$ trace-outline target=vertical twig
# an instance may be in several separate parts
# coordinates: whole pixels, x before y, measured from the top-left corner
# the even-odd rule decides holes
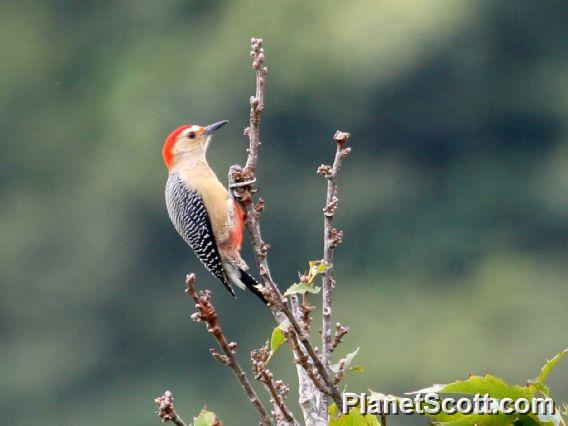
[[[323,210],[324,216],[324,261],[328,269],[324,273],[322,277],[322,361],[326,369],[326,373],[331,376],[331,355],[334,343],[332,339],[332,298],[335,282],[333,276],[333,260],[334,250],[341,241],[343,233],[332,226],[334,214],[338,206],[338,197],[337,176],[341,167],[342,160],[348,156],[350,152],[350,148],[345,148],[345,145],[349,138],[350,134],[346,132],[338,131],[332,136],[336,144],[336,153],[332,167],[322,165],[318,169],[318,173],[323,174],[327,180],[327,186],[326,203]],[[334,380],[336,387],[338,381]]]
[[[215,309],[211,300],[211,292],[207,290],[197,292],[194,287],[195,281],[195,274],[189,274],[186,278],[186,291],[192,298],[195,303],[197,311],[190,317],[197,322],[204,322],[208,332],[214,336],[224,354],[219,354],[215,349],[211,349],[212,355],[221,362],[231,368],[233,372],[251,403],[259,415],[260,421],[263,426],[269,426],[273,424],[272,420],[251,385],[244,371],[241,367],[236,357],[236,342],[229,342],[224,334]]]
[[[268,68],[264,64],[264,50],[262,46],[263,42],[261,38],[251,38],[251,50],[250,55],[252,62],[252,66],[256,73],[256,83],[255,96],[251,97],[250,102],[251,107],[250,114],[250,126],[245,131],[249,138],[250,142],[250,146],[246,163],[245,168],[255,173],[258,160],[258,155],[260,143],[260,117],[264,107],[264,95],[265,77],[268,72]]]

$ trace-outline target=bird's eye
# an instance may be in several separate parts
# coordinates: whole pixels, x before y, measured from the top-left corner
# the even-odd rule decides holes
[[[190,132],[188,135],[188,136],[190,139],[194,139],[196,136],[194,132]]]

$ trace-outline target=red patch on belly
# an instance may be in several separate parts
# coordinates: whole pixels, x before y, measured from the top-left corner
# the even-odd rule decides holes
[[[231,233],[231,238],[230,236],[231,243],[233,247],[240,251],[243,239],[243,235],[244,223],[245,214],[241,206],[236,202],[234,202],[235,218],[235,224]]]

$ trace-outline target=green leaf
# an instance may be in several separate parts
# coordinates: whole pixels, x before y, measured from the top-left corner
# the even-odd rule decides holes
[[[304,283],[294,283],[293,285],[288,288],[284,294],[284,296],[289,296],[295,294],[303,294],[307,293],[318,294],[321,289],[322,288],[312,285],[311,285]]]
[[[514,426],[549,426],[547,425],[553,426],[553,422],[544,422],[534,418],[532,416],[528,415],[522,415],[514,422]]]
[[[356,365],[354,366],[349,368],[348,371],[349,372],[354,372],[361,373],[365,371],[365,370],[362,366]]]
[[[285,340],[285,336],[281,325],[273,329],[270,341],[270,354],[267,360],[267,364],[269,362],[276,351],[284,342]]]
[[[532,389],[533,389],[535,394],[539,393],[547,397],[550,396],[550,390],[548,386],[546,386],[545,382],[551,372],[555,367],[560,360],[565,356],[568,351],[568,348],[559,353],[554,357],[550,360],[548,360],[542,368],[540,373],[535,379],[529,380],[527,386]]]
[[[544,384],[548,377],[550,373],[561,359],[565,356],[568,351],[568,348],[559,353],[554,357],[550,360],[548,360],[542,368],[540,373],[535,380],[533,381],[537,383]]]
[[[534,415],[520,415],[515,413],[509,415],[501,413],[493,414],[470,414],[468,415],[457,412],[453,414],[449,414],[442,412],[435,414],[424,412],[425,415],[434,419],[433,425],[440,426],[470,426],[474,425],[485,426],[531,426],[535,425],[544,426],[558,426],[558,421],[554,424],[550,419],[550,415],[540,419]],[[398,400],[401,398],[394,395],[386,395],[369,389],[370,395],[370,399],[383,400]],[[425,403],[420,407],[424,410],[427,405]],[[560,416],[557,412],[554,418],[556,420]]]
[[[549,397],[549,389],[544,383],[558,362],[568,353],[568,349],[558,354],[544,365],[538,377],[528,382],[526,386],[510,385],[499,378],[488,374],[484,376],[470,376],[467,380],[444,384],[439,384],[408,394],[414,394],[431,392],[441,394],[447,393],[472,395],[478,393],[482,395],[489,394],[491,398],[503,399],[507,397],[513,399],[525,398],[529,399],[534,397],[539,393]],[[494,415],[474,414],[466,415],[457,413],[452,415],[441,413],[433,415],[433,414],[424,413],[435,420],[434,424],[442,426],[469,426],[473,425],[494,426],[552,426],[557,425],[562,421],[558,412],[554,415],[536,415],[532,414],[524,415],[516,414],[506,415],[501,413]]]
[[[318,265],[316,272],[318,275],[321,274],[329,269],[323,262]]]
[[[378,426],[379,424],[376,417],[370,414],[365,415],[361,414],[359,408],[352,408],[348,414],[342,414],[337,408],[335,404],[332,404],[329,409],[329,419],[328,426]]]
[[[443,394],[444,393],[469,394],[479,394],[483,395],[487,393],[493,398],[499,398],[509,397],[514,399],[523,398],[530,398],[534,396],[535,390],[531,388],[517,385],[509,385],[499,378],[489,374],[485,376],[477,376],[473,375],[464,381],[457,381],[447,384],[437,384],[431,387],[408,393],[409,394],[426,393],[430,392]]]
[[[350,365],[357,354],[360,348],[358,347],[356,350],[350,353],[345,356],[345,365],[344,367],[346,371],[348,371]],[[334,364],[330,365],[330,369],[335,373],[338,373],[339,369],[339,363]]]
[[[220,423],[215,413],[209,411],[204,407],[200,412],[198,417],[193,417],[193,426],[213,426]]]
[[[320,260],[316,261],[310,261],[309,263],[308,280],[308,284],[312,284],[315,278],[329,269],[325,264],[323,260]]]

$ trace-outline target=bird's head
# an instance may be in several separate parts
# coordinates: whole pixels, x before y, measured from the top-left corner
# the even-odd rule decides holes
[[[223,120],[204,127],[197,125],[184,125],[180,126],[170,133],[165,140],[162,152],[163,158],[166,165],[170,170],[173,166],[177,157],[183,156],[192,156],[196,158],[204,158],[205,154],[213,133],[229,121]]]

